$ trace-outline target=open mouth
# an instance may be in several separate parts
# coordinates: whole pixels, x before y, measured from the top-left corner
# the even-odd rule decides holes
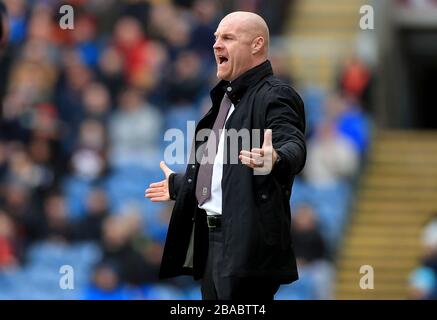
[[[220,66],[221,65],[227,62],[228,62],[228,58],[227,58],[223,56],[218,56],[218,61]]]

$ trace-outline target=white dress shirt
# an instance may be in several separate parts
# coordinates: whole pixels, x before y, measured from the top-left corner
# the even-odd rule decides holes
[[[212,175],[211,193],[211,197],[201,205],[199,205],[199,208],[204,209],[208,215],[222,215],[222,190],[221,185],[223,170],[224,143],[224,130],[222,130],[220,137],[216,156],[214,160]],[[232,103],[226,118],[224,126],[225,127],[227,121],[230,116],[235,109],[234,105]]]

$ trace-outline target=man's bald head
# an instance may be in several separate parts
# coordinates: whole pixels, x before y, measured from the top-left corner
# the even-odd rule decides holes
[[[249,12],[237,11],[226,15],[221,21],[215,33],[216,41],[214,45],[214,51],[216,58],[218,70],[217,75],[219,78],[231,81],[246,71],[258,65],[267,60],[269,43],[269,32],[268,27],[263,18],[256,14]]]
[[[263,18],[257,14],[250,12],[241,11],[237,11],[229,14],[224,17],[221,21],[221,23],[236,23],[238,26],[238,31],[248,36],[248,40],[251,41],[258,37],[262,37],[264,41],[263,47],[265,56],[267,57],[269,45],[269,30],[267,24]]]

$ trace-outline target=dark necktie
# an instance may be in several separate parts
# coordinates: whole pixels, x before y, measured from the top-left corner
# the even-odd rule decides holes
[[[212,174],[213,168],[213,163],[209,163],[212,161],[206,161],[206,159],[202,159],[199,169],[197,177],[196,190],[196,197],[198,201],[199,205],[201,205],[209,199],[211,195]],[[226,117],[232,104],[227,94],[224,94],[217,117],[214,123],[212,131],[214,132],[215,137],[215,141],[210,139],[205,143],[215,142],[215,155],[217,152],[218,146],[220,138],[219,131],[221,129],[223,129],[225,123]],[[210,153],[212,148],[209,144],[207,149]],[[207,156],[204,151],[203,157]]]

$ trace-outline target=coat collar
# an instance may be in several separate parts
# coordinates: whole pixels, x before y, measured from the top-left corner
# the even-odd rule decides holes
[[[238,103],[248,88],[254,85],[262,79],[267,76],[273,74],[273,72],[270,61],[266,59],[266,61],[256,66],[242,74],[238,78],[231,82],[222,80],[211,90],[211,97],[213,100],[218,97],[222,98],[225,91],[234,105]]]

